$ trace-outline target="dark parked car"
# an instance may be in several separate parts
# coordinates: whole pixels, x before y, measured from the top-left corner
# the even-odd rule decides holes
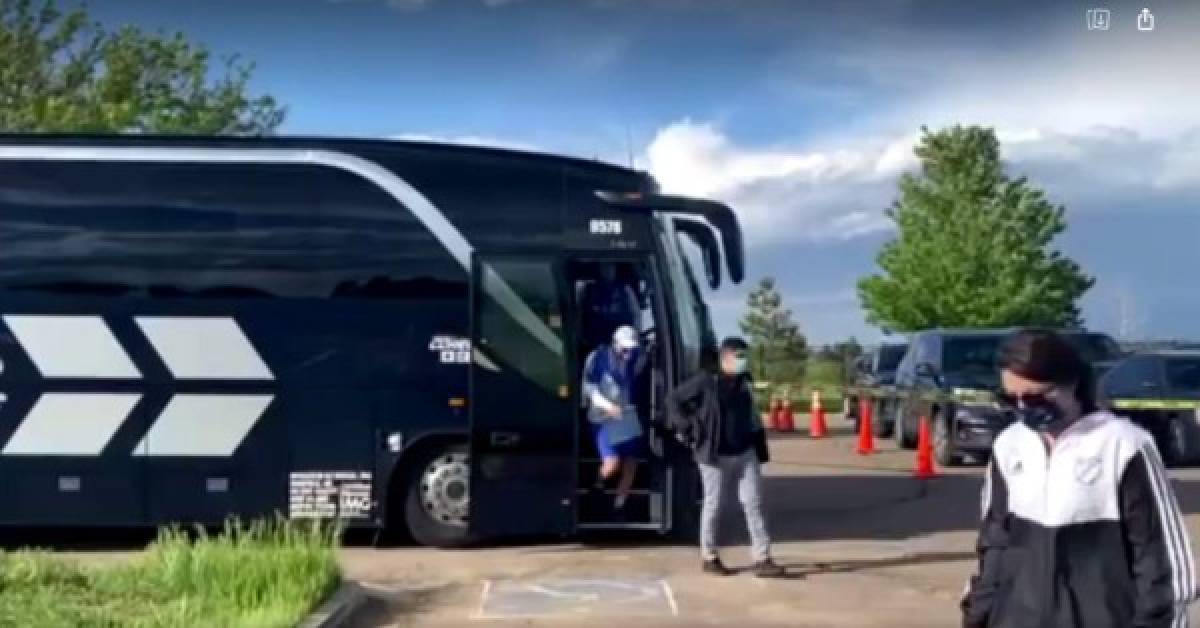
[[[858,424],[860,404],[861,399],[871,399],[887,393],[894,382],[896,370],[907,349],[907,344],[884,344],[861,356],[856,362],[853,382],[846,390],[845,401],[846,417]],[[873,424],[876,436],[885,437],[890,436],[890,423],[875,420]]]
[[[955,465],[965,457],[979,458],[988,457],[994,437],[1012,420],[996,401],[1000,386],[996,355],[1003,340],[1014,331],[1010,329],[952,330],[941,329],[920,332],[913,336],[910,346],[895,374],[895,394],[882,400],[876,414],[882,422],[889,422],[897,442],[903,448],[913,448],[916,444],[919,418],[925,416],[931,421],[932,441],[935,457],[941,465]],[[1120,347],[1106,334],[1077,330],[1061,332],[1076,345],[1087,360],[1094,363],[1114,360],[1120,356]]]
[[[1200,455],[1200,429],[1197,422],[1200,417],[1200,350],[1184,351],[1159,351],[1133,355],[1115,363],[1099,381],[1098,390],[1101,404],[1141,425],[1153,435],[1166,462],[1175,465],[1195,463]]]

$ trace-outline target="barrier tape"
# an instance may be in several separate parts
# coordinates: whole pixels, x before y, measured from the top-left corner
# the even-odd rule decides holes
[[[1110,404],[1116,409],[1133,410],[1183,410],[1200,408],[1200,400],[1143,399],[1113,399]]]

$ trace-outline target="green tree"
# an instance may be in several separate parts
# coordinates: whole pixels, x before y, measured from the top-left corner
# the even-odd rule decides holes
[[[920,174],[905,174],[899,181],[899,198],[886,213],[896,224],[897,236],[883,247],[876,260],[882,272],[859,280],[858,292],[869,321],[889,331],[905,332],[934,327],[1072,326],[1082,323],[1077,301],[1095,283],[1076,263],[1051,247],[1052,241],[1065,230],[1064,207],[1051,204],[1042,192],[1022,177],[1013,179],[1005,174],[998,141],[992,129],[957,126],[936,132],[922,127],[923,136],[915,150],[921,162]]]
[[[747,298],[747,310],[740,323],[740,327],[750,346],[751,371],[756,380],[767,382],[793,382],[803,377],[808,352],[806,341],[797,324],[792,319],[792,311],[783,307],[783,298],[776,287],[774,278],[763,278]]]
[[[863,348],[854,337],[850,339],[825,346],[821,352],[821,357],[826,361],[840,365],[843,380],[852,376],[854,362],[863,354]]]
[[[839,359],[822,353],[813,355],[808,362],[804,380],[805,387],[812,390],[831,391],[840,390],[845,384],[845,376]]]
[[[62,12],[49,0],[35,4],[30,0],[0,0],[0,132],[66,132],[99,133],[126,132],[258,135],[270,133],[282,123],[285,112],[271,96],[248,96],[248,84],[253,68],[232,56],[221,61],[221,75],[210,80],[211,53],[203,46],[189,42],[182,34],[152,36],[133,26],[110,32],[91,20],[83,8]]]

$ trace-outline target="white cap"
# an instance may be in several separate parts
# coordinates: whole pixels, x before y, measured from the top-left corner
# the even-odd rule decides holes
[[[616,348],[623,349],[633,349],[639,347],[637,333],[632,326],[624,325],[617,328],[613,335],[613,344]]]

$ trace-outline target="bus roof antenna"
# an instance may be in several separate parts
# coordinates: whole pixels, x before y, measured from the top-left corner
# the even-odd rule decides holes
[[[627,149],[629,168],[631,169],[636,169],[635,166],[632,143],[631,132],[628,122],[625,125]]]

